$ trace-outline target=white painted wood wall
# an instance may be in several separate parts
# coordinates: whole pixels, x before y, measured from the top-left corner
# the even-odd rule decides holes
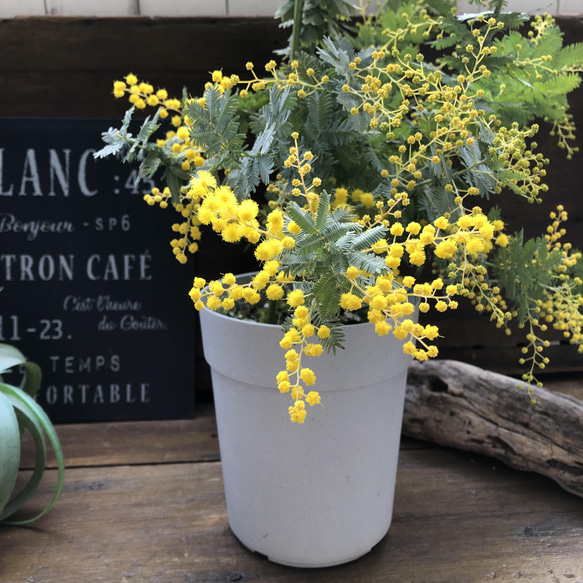
[[[272,16],[283,0],[0,0],[0,18],[8,18],[16,16],[38,16],[43,15],[66,16],[158,16],[162,17],[197,16]],[[509,8],[516,10],[547,12],[556,15],[583,15],[583,0],[509,0]],[[468,0],[458,0],[458,8],[460,12],[476,12],[475,6],[470,6]]]

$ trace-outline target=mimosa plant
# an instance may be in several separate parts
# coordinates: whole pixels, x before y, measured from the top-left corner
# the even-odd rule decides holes
[[[524,381],[535,382],[535,371],[547,365],[545,332],[554,327],[580,347],[583,311],[581,254],[564,241],[565,209],[561,206],[551,215],[547,232],[526,242],[521,233],[507,233],[499,208],[484,211],[484,200],[518,196],[537,204],[548,189],[544,182],[547,161],[537,150],[535,117],[554,123],[559,140],[571,157],[572,124],[565,95],[579,85],[583,61],[583,46],[562,47],[561,33],[550,16],[535,18],[526,37],[515,29],[525,20],[521,15],[501,13],[499,0],[491,11],[466,20],[425,10],[423,2],[389,2],[387,11],[365,19],[357,29],[321,39],[312,51],[290,50],[291,58],[265,64],[265,76],[250,62],[246,80],[215,70],[202,95],[174,99],[132,74],[114,84],[115,97],[129,96],[131,106],[120,129],[110,129],[103,137],[106,145],[96,156],[120,155],[125,162],[139,161],[139,177],[150,178],[162,168],[162,186],[145,197],[147,204],[174,208],[179,214],[171,246],[180,263],[197,250],[205,229],[217,231],[226,243],[251,243],[260,268],[250,282],[241,283],[230,272],[211,282],[196,276],[190,294],[197,309],[219,310],[234,316],[246,305],[271,314],[284,311],[282,347],[286,365],[275,381],[281,393],[291,393],[290,418],[301,423],[306,417],[306,406],[321,402],[317,391],[307,389],[317,382],[305,359],[342,347],[344,324],[357,318],[370,321],[379,336],[392,334],[403,341],[403,350],[420,361],[437,356],[437,326],[417,323],[412,316],[418,304],[420,312],[455,310],[459,298],[468,299],[498,327],[507,329],[514,320],[525,330]],[[128,132],[133,112],[155,107],[135,136]],[[259,190],[265,194],[265,204],[259,204]],[[158,132],[168,120],[171,129]]]

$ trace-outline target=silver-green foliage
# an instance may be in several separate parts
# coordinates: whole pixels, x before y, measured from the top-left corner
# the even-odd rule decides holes
[[[276,183],[282,211],[302,229],[293,249],[282,251],[281,263],[294,275],[304,274],[323,320],[338,318],[340,294],[351,288],[343,274],[350,265],[374,276],[387,272],[386,264],[372,252],[362,252],[384,237],[386,228],[380,225],[363,232],[362,224],[341,209],[309,214],[303,197],[294,200],[292,191],[298,168],[285,162],[296,143],[291,134],[297,131],[297,150],[313,154],[314,173],[321,181],[320,207],[324,210],[337,186],[371,192],[375,202],[389,202],[394,195],[388,178],[398,175],[393,160],[421,134],[424,142],[430,144],[426,163],[399,170],[400,185],[411,182],[410,203],[402,209],[402,222],[429,222],[446,215],[455,220],[460,212],[455,193],[472,187],[485,199],[501,194],[502,187],[534,203],[547,188],[543,181],[531,180],[534,170],[544,177],[542,157],[532,155],[537,126],[528,125],[540,117],[554,125],[569,155],[576,150],[569,145],[570,127],[567,95],[579,85],[583,61],[583,46],[563,47],[562,34],[551,19],[534,19],[532,35],[524,35],[516,30],[525,20],[524,15],[502,12],[503,0],[492,2],[492,10],[473,20],[456,18],[446,11],[447,3],[433,1],[429,5],[441,14],[427,18],[426,2],[390,0],[388,9],[359,28],[358,33],[321,39],[296,57],[294,66],[284,62],[259,92],[267,100],[256,112],[246,109],[249,102],[232,90],[210,86],[203,92],[204,106],[189,99],[183,102],[191,122],[190,131],[195,144],[205,151],[205,167],[231,187],[240,201],[251,196],[259,186]],[[518,311],[520,324],[535,313],[540,294],[554,294],[554,285],[545,286],[545,277],[559,253],[544,251],[544,237],[525,243],[518,232],[508,247],[485,262],[488,283],[497,285],[506,293],[509,309]],[[441,121],[437,119],[444,88],[459,89],[458,83],[468,83],[467,61],[478,58],[489,74],[472,79],[474,107],[482,112],[469,127],[472,139],[446,151],[431,138]],[[377,125],[371,125],[371,114],[363,110],[368,97],[362,87],[368,73],[384,82],[388,64],[397,64],[401,70],[426,81],[430,91],[440,93],[436,106],[425,100],[422,108],[404,97],[404,86],[393,79],[394,88],[375,104],[384,112]],[[167,144],[157,152],[147,140],[131,137],[123,127],[104,136],[108,144],[101,154],[112,154],[112,147],[127,157],[143,148],[141,175],[147,175],[154,166],[145,164],[149,156],[158,157],[166,168],[165,178],[176,203],[179,199],[180,173],[176,168],[180,160],[164,160]],[[440,273],[448,283],[464,284],[462,272],[440,264]],[[372,44],[383,46],[382,68],[375,64]],[[488,51],[475,54],[476,38],[487,38]],[[523,169],[522,158],[532,156],[532,168]],[[359,218],[372,211],[353,205]],[[500,121],[501,128],[488,122],[490,113]],[[396,111],[404,112],[399,125],[393,123]],[[490,22],[494,17],[503,27],[493,30]],[[513,138],[515,146],[500,149]],[[522,274],[520,281],[509,275]],[[454,257],[451,264],[464,258]],[[464,110],[453,108],[457,115]]]

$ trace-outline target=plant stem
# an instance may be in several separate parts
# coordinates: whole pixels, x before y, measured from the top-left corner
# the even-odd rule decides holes
[[[277,302],[270,299],[268,307],[267,322],[267,323],[272,324],[276,324],[276,308]]]
[[[290,50],[290,60],[294,60],[299,52],[300,46],[300,37],[302,22],[302,17],[304,0],[294,0],[294,9],[293,24],[291,44]]]

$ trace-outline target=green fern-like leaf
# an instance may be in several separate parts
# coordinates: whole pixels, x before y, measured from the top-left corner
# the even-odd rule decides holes
[[[543,300],[546,288],[550,286],[552,282],[554,268],[561,263],[561,250],[548,251],[546,240],[541,237],[524,241],[523,233],[519,232],[510,238],[509,245],[498,252],[498,256],[494,263],[495,268],[494,272],[507,297],[513,304],[518,313],[518,321],[521,325],[527,320],[530,311],[538,300]]]
[[[554,57],[553,62],[555,67],[568,70],[576,70],[580,71],[583,66],[583,42],[575,43],[562,48],[558,54]]]
[[[330,194],[324,190],[320,195],[318,206],[316,214],[315,223],[316,229],[321,230],[324,226],[326,222],[328,215],[328,211],[330,203]]]
[[[354,252],[348,252],[346,255],[350,265],[368,273],[377,274],[385,273],[387,269],[384,259],[380,257],[369,254]]]
[[[317,234],[317,230],[314,221],[308,212],[304,212],[294,201],[287,208],[287,213],[292,220],[297,223],[302,230],[310,234]]]
[[[383,238],[387,231],[387,228],[381,225],[378,225],[360,234],[353,239],[351,245],[351,251],[362,251],[371,248],[373,244],[377,242]]]
[[[442,185],[437,184],[432,186],[428,184],[423,191],[425,195],[419,199],[419,204],[426,214],[429,220],[433,221],[439,217],[449,213],[454,221],[457,216],[457,209],[452,214],[452,209],[457,208],[454,203],[455,193],[446,191]]]
[[[314,283],[311,292],[317,307],[320,318],[329,319],[337,315],[339,308],[341,293],[339,286],[337,284],[337,276],[332,273],[323,277]]]
[[[481,153],[478,144],[474,143],[472,146],[466,145],[459,149],[459,153],[466,170],[460,172],[466,182],[471,186],[478,188],[481,196],[486,198],[493,192],[496,185],[496,179],[490,166],[485,164]]]

